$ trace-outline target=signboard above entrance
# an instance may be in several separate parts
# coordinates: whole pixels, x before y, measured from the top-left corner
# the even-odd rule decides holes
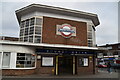
[[[63,24],[61,25],[57,25],[57,29],[56,33],[57,35],[61,35],[66,38],[70,38],[72,36],[76,36],[76,27],[72,27],[71,25],[67,24]]]
[[[45,53],[51,53],[64,54],[95,54],[95,52],[89,51],[84,51],[72,50],[60,50],[54,49],[56,50],[52,49],[36,49],[36,53],[38,54]]]

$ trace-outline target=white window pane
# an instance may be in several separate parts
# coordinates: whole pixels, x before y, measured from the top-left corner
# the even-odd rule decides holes
[[[35,36],[34,42],[36,43],[40,43],[41,39],[41,36]]]
[[[2,67],[4,68],[8,68],[10,65],[10,53],[8,52],[4,52],[3,55]]]
[[[42,23],[42,18],[36,18],[36,25],[41,25]]]

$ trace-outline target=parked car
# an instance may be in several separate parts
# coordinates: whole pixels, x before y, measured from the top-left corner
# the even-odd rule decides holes
[[[98,67],[101,68],[107,68],[107,65],[103,64],[99,64]]]
[[[98,64],[97,67],[102,68],[107,68],[107,64],[103,62],[102,62]]]

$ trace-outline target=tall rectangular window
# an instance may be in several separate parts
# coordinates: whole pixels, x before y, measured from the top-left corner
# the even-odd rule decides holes
[[[30,26],[34,25],[35,19],[36,18],[31,18],[30,25]]]
[[[20,26],[22,27],[20,28],[24,28],[25,24],[25,21],[22,21]]]
[[[10,52],[4,52],[3,54],[2,67],[5,68],[9,68],[10,66]]]
[[[20,39],[18,40],[26,42],[30,42],[35,43],[33,42],[38,43],[40,43],[42,31],[42,26],[43,18],[41,17],[31,17],[33,18],[29,18],[23,21],[22,20],[20,26],[21,24],[20,32]]]
[[[29,19],[26,20],[26,25],[24,26],[28,27],[29,25]]]
[[[87,28],[87,34],[88,42],[88,46],[91,47],[95,46],[96,44],[95,45],[94,35],[93,37],[94,31],[92,25],[89,25]],[[93,44],[94,42],[94,45]]]
[[[28,29],[30,28],[25,28],[25,35],[28,35]]]
[[[24,37],[24,42],[28,42],[28,37]]]
[[[29,35],[33,35],[34,33],[34,26],[33,26],[31,27],[30,27],[29,31]]]
[[[20,32],[20,36],[23,36],[24,34],[24,29],[21,29]]]

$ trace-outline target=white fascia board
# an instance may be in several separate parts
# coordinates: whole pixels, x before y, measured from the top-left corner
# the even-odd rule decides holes
[[[66,45],[56,44],[52,44],[38,43],[32,43],[26,42],[12,41],[6,41],[0,40],[0,44],[4,44],[13,45],[20,45],[29,46],[33,46],[37,47],[37,46],[41,47],[45,46],[43,47],[52,47],[65,48],[71,48],[80,49],[84,49],[97,50],[108,50],[106,48],[102,48],[92,47],[78,46]]]

